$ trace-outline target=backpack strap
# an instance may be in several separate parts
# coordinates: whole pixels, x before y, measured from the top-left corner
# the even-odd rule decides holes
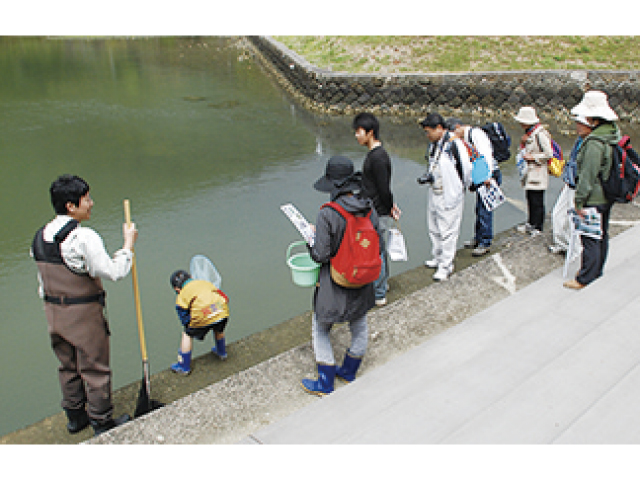
[[[333,209],[339,213],[346,221],[350,217],[356,216],[350,213],[343,207],[338,203],[334,201],[333,201],[323,204],[321,208],[328,207]],[[368,218],[370,218],[372,213],[372,210],[370,209],[367,215],[364,215]]]
[[[468,130],[468,137],[467,143],[471,145],[472,146],[474,146],[474,144],[472,136],[473,130],[475,127],[470,126],[470,127]]]
[[[329,207],[338,212],[343,218],[348,219],[349,213],[340,205],[336,202],[335,201],[331,201],[324,204],[323,204],[321,208]]]
[[[450,141],[451,147],[451,151],[456,161],[455,166],[459,179],[464,186],[464,175],[459,151],[455,142],[453,138]]]
[[[555,153],[554,148],[554,142],[553,138],[550,133],[546,129],[545,131],[539,123],[540,129],[534,129],[530,134],[535,134],[535,138],[538,145],[539,150],[544,153],[543,149],[540,142],[539,135],[543,130],[546,134],[550,144],[552,151],[552,158]],[[559,150],[560,156],[559,160],[563,160],[563,153],[561,149]],[[552,159],[549,159],[549,163],[550,161]]]

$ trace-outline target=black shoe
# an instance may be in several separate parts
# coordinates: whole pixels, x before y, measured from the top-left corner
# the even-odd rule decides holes
[[[66,426],[69,433],[74,434],[78,433],[89,425],[89,420],[85,409],[83,408],[81,409],[64,409],[68,419],[68,422]]]
[[[91,419],[90,422],[94,430],[94,436],[97,436],[117,426],[119,426],[131,420],[131,418],[128,414],[124,414],[116,419],[112,419],[101,421]]]

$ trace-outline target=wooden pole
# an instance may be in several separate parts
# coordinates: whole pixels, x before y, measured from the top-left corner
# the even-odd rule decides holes
[[[135,251],[132,260],[132,269],[131,267],[133,286],[134,298],[140,345],[143,363],[146,363],[148,359],[144,331],[139,291]],[[124,199],[124,205],[125,221],[128,227],[131,224],[130,203],[128,199]]]

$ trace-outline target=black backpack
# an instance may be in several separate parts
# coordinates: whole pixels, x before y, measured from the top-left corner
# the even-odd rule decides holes
[[[640,158],[635,150],[633,150],[629,135],[624,135],[618,143],[612,146],[612,157],[611,168],[606,179],[601,171],[599,175],[606,199],[611,203],[627,203],[634,199],[640,189]],[[600,141],[598,137],[592,137]]]
[[[511,139],[501,123],[497,122],[490,122],[479,128],[483,130],[490,140],[493,150],[494,159],[499,163],[509,160],[511,156],[510,148],[511,146]]]

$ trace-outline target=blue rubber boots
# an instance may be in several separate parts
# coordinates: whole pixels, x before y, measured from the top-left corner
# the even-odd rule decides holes
[[[348,350],[347,351],[343,361],[343,365],[336,370],[336,376],[348,383],[354,381],[356,377],[356,373],[359,368],[362,361],[362,357],[358,357],[352,356]]]
[[[221,360],[225,360],[227,358],[226,347],[225,337],[223,337],[219,339],[215,339],[215,345],[211,350],[212,353],[218,356]]]
[[[182,353],[184,352],[178,351],[178,362],[171,365],[171,370],[176,373],[183,375],[188,375],[192,371],[190,370],[192,352]]]
[[[318,377],[317,380],[305,379],[301,380],[302,388],[308,393],[320,396],[328,395],[334,391],[334,382],[336,371],[336,366],[334,365],[317,364]]]

